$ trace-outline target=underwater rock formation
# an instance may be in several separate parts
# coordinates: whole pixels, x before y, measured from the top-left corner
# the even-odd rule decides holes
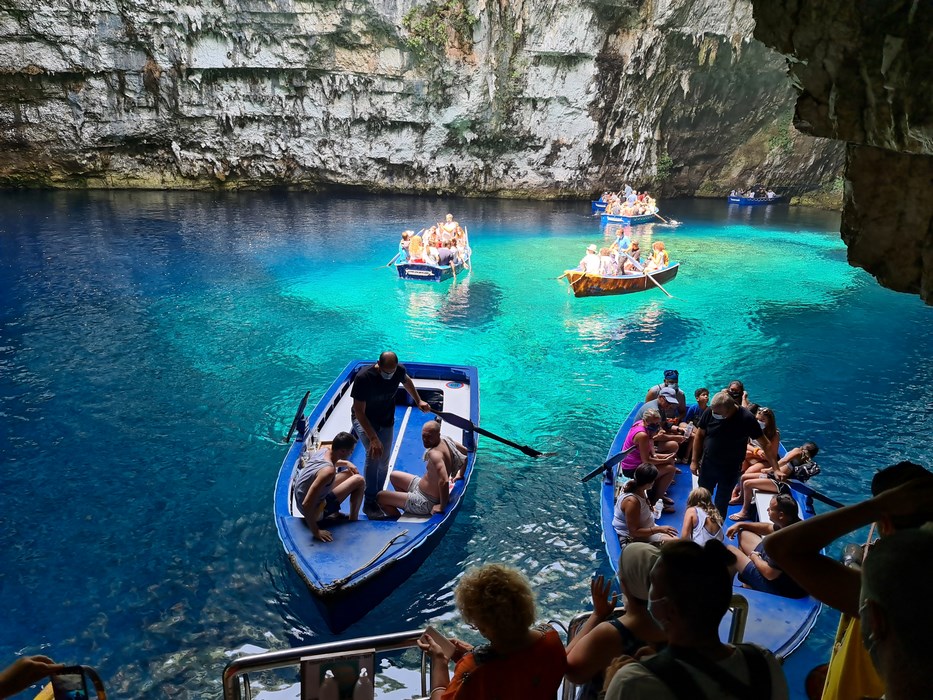
[[[799,134],[792,126],[794,91],[787,83],[782,58],[753,39],[752,9],[749,0],[590,0],[583,2],[532,0],[197,0],[184,4],[130,0],[0,0],[0,186],[192,188],[343,185],[383,190],[536,197],[580,196],[627,181],[669,194],[721,196],[734,186],[761,183],[790,192],[819,191],[840,196],[841,145]]]

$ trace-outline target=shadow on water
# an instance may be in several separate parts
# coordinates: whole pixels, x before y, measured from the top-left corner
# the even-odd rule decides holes
[[[651,366],[656,363],[659,353],[664,353],[666,348],[687,344],[699,336],[701,331],[695,322],[682,316],[663,305],[653,305],[638,313],[613,319],[603,318],[586,318],[576,322],[578,332],[582,341],[586,342],[592,349],[609,353],[613,364],[618,367]]]
[[[503,296],[501,289],[493,282],[485,280],[473,281],[468,279],[451,288],[439,311],[439,318],[446,324],[468,329],[491,324],[499,318],[500,306]]]

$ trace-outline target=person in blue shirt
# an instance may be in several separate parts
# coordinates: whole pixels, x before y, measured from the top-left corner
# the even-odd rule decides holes
[[[696,425],[700,417],[708,406],[709,400],[709,388],[702,387],[695,390],[695,395],[696,403],[692,404],[687,408],[686,417],[686,422]]]
[[[414,232],[410,230],[402,231],[397,261],[398,264],[407,263],[409,258],[409,249],[411,236]]]

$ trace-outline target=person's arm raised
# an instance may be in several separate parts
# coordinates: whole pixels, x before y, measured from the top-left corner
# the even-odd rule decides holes
[[[877,499],[867,501],[823,514],[781,529],[765,540],[765,549],[771,559],[814,598],[852,617],[858,614],[861,579],[859,572],[821,553],[822,549],[841,537],[882,517],[882,513],[878,506]]]

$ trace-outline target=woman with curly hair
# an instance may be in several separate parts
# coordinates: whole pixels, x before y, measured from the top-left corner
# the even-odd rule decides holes
[[[559,634],[548,625],[533,626],[536,614],[534,596],[527,579],[515,569],[501,564],[488,564],[467,571],[455,590],[455,600],[464,620],[480,632],[490,643],[474,647],[451,637],[455,650],[449,656],[426,632],[418,641],[418,646],[431,657],[432,700],[478,700],[488,698],[515,698],[551,700],[555,697],[566,668],[566,655]],[[451,660],[456,662],[454,677],[450,679],[449,664]]]

